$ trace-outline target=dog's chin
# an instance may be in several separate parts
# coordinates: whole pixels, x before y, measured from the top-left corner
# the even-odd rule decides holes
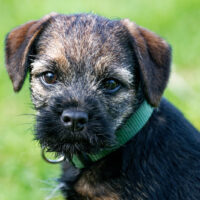
[[[47,141],[43,141],[41,140],[39,141],[42,147],[47,148],[45,149],[49,152],[53,152],[59,155],[62,154],[63,154],[69,158],[72,158],[73,155],[77,155],[85,153],[90,154],[97,153],[101,150],[105,148],[107,148],[113,145],[114,144],[114,140],[112,143],[109,139],[109,141],[99,141],[99,143],[95,145],[96,144],[91,143],[88,141],[79,140],[69,141],[66,139],[67,140],[62,142],[64,143],[54,143]]]

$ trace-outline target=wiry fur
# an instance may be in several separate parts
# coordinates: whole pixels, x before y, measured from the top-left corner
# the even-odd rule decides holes
[[[84,15],[77,15],[76,17],[58,16],[53,18],[50,23],[46,26],[46,31],[41,33],[32,50],[37,56],[31,66],[31,82],[32,98],[37,110],[39,110],[39,114],[37,118],[36,137],[43,146],[47,147],[49,151],[71,155],[74,153],[87,152],[93,152],[101,148],[105,148],[114,143],[114,132],[120,125],[124,119],[130,115],[134,108],[135,95],[136,91],[134,87],[132,87],[134,83],[133,79],[134,63],[131,49],[128,48],[129,43],[127,38],[123,37],[123,28],[119,22],[107,20],[96,16]],[[64,109],[74,109],[81,110],[89,114],[89,122],[86,131],[75,135],[66,129],[60,122],[60,115]],[[117,95],[105,95],[101,83],[104,79],[112,77],[120,80],[124,85],[123,89]],[[59,76],[59,82],[56,86],[52,86],[50,90],[42,86],[38,75],[47,70],[56,72]],[[112,43],[116,43],[115,48]],[[67,22],[68,26],[64,26]]]
[[[73,94],[65,92],[64,93],[56,96],[52,97],[49,101],[48,107],[42,108],[40,109],[40,113],[37,117],[36,135],[36,139],[39,140],[42,145],[48,148],[49,151],[65,154],[69,157],[75,153],[86,152],[94,152],[99,149],[109,145],[113,144],[114,140],[114,132],[112,123],[107,123],[111,121],[106,115],[104,111],[105,107],[102,106],[99,101],[89,97],[85,98],[85,99],[81,97],[85,94],[79,93],[79,98],[77,96],[73,97]],[[74,134],[71,130],[67,130],[63,125],[60,119],[63,110],[70,109],[81,110],[89,114],[89,121],[87,125],[87,129],[81,132]],[[75,101],[77,97],[79,101]]]
[[[75,168],[67,162],[63,164],[63,171],[60,181],[63,185],[62,190],[65,197],[69,200],[147,200],[167,200],[188,199],[200,200],[200,163],[199,159],[200,153],[200,136],[198,131],[187,122],[179,111],[165,100],[161,98],[169,77],[171,57],[171,48],[164,40],[153,33],[127,20],[111,20],[91,14],[83,14],[66,16],[53,13],[37,21],[30,22],[15,29],[8,34],[6,41],[6,62],[8,72],[13,82],[15,91],[20,91],[27,71],[30,70],[31,95],[37,113],[35,133],[35,138],[50,151],[60,154],[66,154],[70,160],[75,153],[84,157],[85,153],[94,153],[115,143],[115,133],[137,109],[145,99],[156,108],[148,122],[126,145],[102,159],[81,170]],[[86,127],[83,131],[73,132],[61,124],[60,116],[65,109],[82,111],[88,114],[88,122]],[[106,93],[102,83],[110,77],[120,81],[121,87],[118,92],[111,94]],[[57,83],[46,87],[41,80],[41,74],[48,71],[54,72],[58,78]]]

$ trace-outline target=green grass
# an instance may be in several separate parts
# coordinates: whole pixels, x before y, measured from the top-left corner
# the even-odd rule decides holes
[[[179,108],[180,108],[188,119],[200,130],[200,114],[199,110],[200,102],[200,61],[199,57],[200,47],[200,33],[199,29],[200,9],[200,0],[170,0],[166,1],[154,0],[92,0],[58,0],[23,0],[19,1],[15,0],[0,0],[0,45],[1,49],[0,54],[0,154],[0,200],[26,200],[45,199],[50,193],[54,182],[50,180],[59,175],[59,166],[46,164],[40,157],[40,150],[32,135],[34,120],[32,116],[23,114],[34,114],[30,100],[28,80],[19,94],[14,94],[4,66],[4,40],[6,33],[16,26],[33,19],[37,19],[50,12],[54,11],[62,13],[93,12],[111,18],[129,18],[139,24],[154,31],[164,37],[173,46],[173,74],[168,88],[164,95]],[[63,199],[59,196],[51,199]]]

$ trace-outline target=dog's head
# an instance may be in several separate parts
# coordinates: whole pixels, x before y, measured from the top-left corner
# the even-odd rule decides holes
[[[70,155],[74,153],[95,151],[110,145],[115,142],[115,132],[136,109],[145,98],[149,104],[155,107],[159,105],[160,99],[165,88],[168,80],[170,69],[171,52],[168,44],[162,39],[153,33],[127,20],[111,20],[94,15],[86,14],[73,15],[69,16],[55,14],[51,14],[39,20],[29,22],[11,31],[6,38],[6,65],[8,73],[13,83],[14,91],[20,91],[27,73],[30,72],[30,78],[32,97],[33,102],[37,111],[36,136],[40,143],[51,151]]]

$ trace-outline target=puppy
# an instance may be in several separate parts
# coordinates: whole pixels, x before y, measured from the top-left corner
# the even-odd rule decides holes
[[[64,196],[69,200],[150,200],[200,200],[200,134],[183,116],[178,110],[162,97],[163,92],[169,79],[171,58],[171,49],[167,42],[155,34],[126,19],[122,20],[111,20],[91,14],[63,15],[52,13],[39,20],[29,22],[11,31],[7,36],[5,44],[6,65],[9,76],[12,81],[15,93],[20,91],[28,71],[30,75],[30,80],[32,100],[37,112],[35,131],[35,137],[46,150],[64,156],[69,160],[63,163],[63,171],[60,180],[64,185],[62,189]]]

